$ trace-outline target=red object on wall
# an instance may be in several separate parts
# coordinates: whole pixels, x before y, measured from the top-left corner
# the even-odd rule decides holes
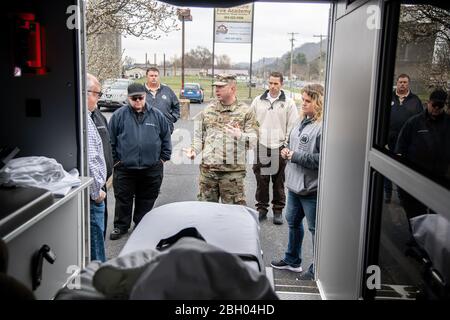
[[[15,33],[16,44],[15,49],[15,67],[20,67],[23,73],[44,74],[47,72],[45,57],[45,34],[44,29],[39,22],[37,22],[33,13],[19,13],[17,17]]]

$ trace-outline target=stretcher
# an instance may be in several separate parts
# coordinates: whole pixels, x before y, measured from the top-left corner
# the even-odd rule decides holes
[[[204,202],[191,201],[173,203],[158,207],[146,214],[130,236],[118,257],[101,264],[96,261],[91,262],[81,273],[80,282],[81,290],[71,290],[64,288],[58,292],[56,299],[126,299],[130,298],[143,299],[206,299],[210,298],[241,299],[276,299],[277,297],[266,276],[259,237],[259,225],[257,212],[253,209],[243,206]],[[234,288],[235,293],[231,292],[229,288]]]
[[[134,251],[156,248],[161,239],[167,239],[186,228],[195,228],[204,238],[206,242],[230,253],[236,254],[242,257],[250,267],[259,272],[264,272],[261,247],[259,237],[258,212],[246,206],[222,204],[210,202],[187,201],[172,203],[154,209],[146,215],[132,233],[119,255],[120,256],[128,254]]]
[[[450,299],[450,270],[448,267],[450,264],[450,223],[446,217],[439,214],[431,213],[417,216],[410,219],[411,228],[416,245],[412,247],[408,250],[407,254],[417,258],[418,261],[423,264],[425,282],[427,285],[424,290],[424,294],[427,299],[431,299],[435,298],[442,299]]]

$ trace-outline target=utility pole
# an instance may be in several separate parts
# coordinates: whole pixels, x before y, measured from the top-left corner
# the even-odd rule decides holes
[[[322,38],[324,38],[328,35],[321,34],[319,35],[313,35],[313,37],[319,37],[320,39],[320,47],[319,64],[319,81],[322,81],[322,68],[323,70],[322,61]]]
[[[154,53],[154,66],[156,67],[157,66],[156,61],[156,53]]]
[[[295,40],[294,35],[300,34],[298,33],[290,32],[292,33],[287,33],[291,35],[291,38],[289,39],[291,42],[291,48],[290,65],[290,77],[289,79],[290,87],[292,90],[292,78],[293,60],[293,54],[294,42],[296,39]]]
[[[181,89],[184,89],[184,60],[185,42],[185,18],[182,14],[181,16],[182,22],[182,47],[181,66]]]
[[[212,58],[212,69],[211,88],[211,96],[209,97],[213,98],[214,96],[214,85],[213,87],[214,80],[214,76],[215,68],[214,70],[215,56],[215,36],[216,32],[215,28],[216,10],[214,7],[213,12],[213,39]]]
[[[252,15],[251,34],[251,38],[250,57],[250,61],[249,80],[249,94],[248,98],[251,98],[252,78],[252,67],[253,49],[253,42],[254,24],[254,2],[252,5]]]
[[[181,74],[181,87],[183,90],[184,86],[184,59],[185,39],[185,21],[192,21],[192,17],[190,13],[190,9],[177,9],[177,14],[180,21],[182,21],[182,50],[181,65],[182,63],[181,69],[182,67]]]
[[[265,79],[266,79],[265,74],[265,57],[263,57],[263,62],[262,71],[263,69],[262,74],[262,78]]]
[[[148,67],[147,62],[147,53],[145,53],[145,67],[147,68]]]
[[[163,55],[163,71],[164,69],[163,74],[165,78],[166,75],[166,67],[165,52]]]

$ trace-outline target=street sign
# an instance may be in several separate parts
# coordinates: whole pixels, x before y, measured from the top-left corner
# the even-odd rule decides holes
[[[177,15],[179,20],[182,21],[192,21],[192,16],[189,8],[184,8],[186,9],[177,9]]]
[[[235,22],[252,23],[252,18],[253,4],[248,4],[239,6],[230,8],[216,8],[215,13],[216,14],[215,21],[228,22]]]
[[[220,43],[252,43],[252,38],[253,3],[230,8],[215,8],[215,22],[214,26],[215,42]]]
[[[243,23],[221,22],[216,21],[215,26],[215,43],[251,43],[251,35],[252,29],[251,23]]]

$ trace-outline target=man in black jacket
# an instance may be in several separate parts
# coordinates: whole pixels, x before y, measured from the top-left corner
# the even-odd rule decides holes
[[[133,203],[134,197],[134,211],[133,220],[136,225],[140,222],[144,215],[151,210],[158,196],[163,177],[163,162],[170,160],[172,150],[169,124],[161,112],[146,102],[146,92],[144,86],[133,82],[128,88],[128,104],[123,106],[114,113],[110,120],[109,127],[114,165],[113,185],[116,202],[114,224],[114,228],[110,236],[111,241],[118,239],[127,232],[131,224]]]
[[[401,129],[395,151],[408,164],[419,169],[432,178],[448,182],[450,181],[450,115],[445,112],[445,106],[447,98],[447,93],[441,89],[436,89],[431,94],[426,108],[422,113],[410,118]],[[427,207],[403,190],[399,189],[401,196],[401,203],[406,213],[408,220],[416,216],[424,214],[428,212]]]
[[[394,152],[398,137],[400,131],[406,121],[413,116],[422,112],[423,108],[422,104],[418,96],[411,92],[410,87],[410,77],[406,74],[401,74],[397,77],[396,90],[393,91],[390,112],[390,119],[387,149]],[[392,194],[392,181],[385,179],[385,200],[388,204],[391,200]]]
[[[447,93],[442,89],[436,89],[431,94],[425,110],[420,114],[409,119],[401,129],[396,147],[396,153],[403,158],[410,164],[422,170],[426,173],[435,178],[440,179],[450,180],[450,115],[444,111],[447,97]]]
[[[113,161],[111,148],[110,141],[110,137],[108,129],[108,123],[106,118],[97,107],[97,103],[92,103],[88,99],[88,109],[91,113],[91,117],[96,127],[102,141],[103,149],[107,172],[106,180],[107,182],[112,174],[113,166]],[[97,88],[99,97],[103,94],[101,91],[101,85],[96,77],[90,74],[87,74],[87,78],[88,82],[92,82],[95,86]],[[107,201],[107,196],[105,196],[104,203],[105,203],[104,224],[104,236],[106,239],[107,221],[108,216]],[[102,189],[107,195],[107,188],[106,183]]]

